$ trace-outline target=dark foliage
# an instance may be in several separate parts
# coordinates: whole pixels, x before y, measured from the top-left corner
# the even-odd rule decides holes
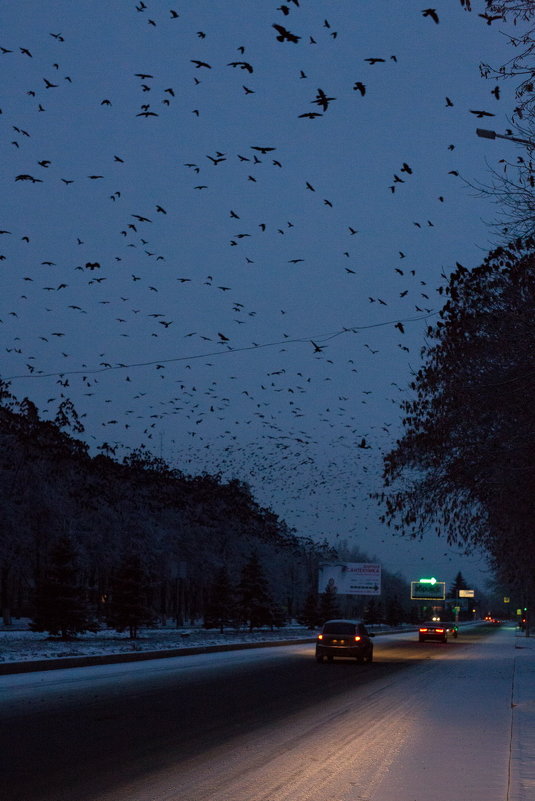
[[[339,618],[341,613],[337,593],[337,588],[333,582],[329,581],[324,592],[320,593],[319,600],[319,623],[322,624],[327,620]]]
[[[257,553],[253,552],[241,571],[241,577],[238,587],[238,610],[242,622],[248,624],[250,630],[267,625],[271,626],[274,621],[274,602],[264,570],[259,560]]]
[[[44,632],[67,639],[88,631],[96,631],[97,627],[91,616],[84,589],[79,582],[79,569],[76,563],[76,555],[71,543],[67,537],[62,537],[55,542],[51,548],[48,568],[38,584],[34,600],[34,611],[30,627],[33,631]]]
[[[226,482],[218,475],[186,476],[140,447],[121,462],[116,459],[114,448],[105,442],[92,457],[86,444],[70,436],[81,432],[81,426],[71,402],[62,401],[55,421],[41,420],[34,404],[27,399],[18,402],[5,383],[0,380],[0,593],[4,620],[9,623],[11,614],[29,615],[31,596],[48,571],[53,543],[59,535],[67,534],[76,549],[79,566],[78,579],[98,617],[106,618],[105,598],[111,598],[115,571],[127,554],[137,553],[152,576],[146,602],[162,621],[172,616],[179,623],[204,617],[210,598],[210,588],[221,566],[227,565],[231,582],[237,586],[247,554],[256,548],[274,595],[270,621],[280,620],[278,609],[300,608],[318,564],[333,553],[326,544],[299,537],[277,515],[257,503],[246,484],[236,480]]]
[[[316,592],[312,591],[307,595],[301,614],[298,618],[298,622],[306,626],[311,629],[313,629],[320,625],[321,617],[318,605],[318,596]]]
[[[535,392],[535,329],[532,322],[535,303],[535,243],[530,238],[493,251],[480,267],[470,271],[458,264],[445,291],[448,298],[436,325],[427,331],[430,344],[423,350],[424,364],[411,386],[415,398],[405,403],[404,435],[385,459],[385,493],[380,497],[386,508],[385,520],[402,534],[417,538],[433,526],[437,534],[468,549],[475,545],[485,548],[500,579],[532,594],[535,571],[535,541],[532,523],[535,512],[535,472],[534,447],[535,413],[532,399]]]
[[[111,586],[111,595],[106,606],[108,625],[120,632],[128,629],[130,638],[136,640],[140,626],[154,624],[155,616],[150,604],[150,594],[151,580],[145,565],[138,553],[127,553],[122,559],[112,577]]]
[[[204,624],[205,628],[219,628],[221,633],[229,626],[236,627],[239,617],[236,593],[236,590],[231,581],[227,568],[223,566],[217,572],[215,579],[209,591],[209,599],[204,616]]]

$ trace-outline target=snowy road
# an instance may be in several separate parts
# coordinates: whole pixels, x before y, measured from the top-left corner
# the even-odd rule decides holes
[[[515,651],[513,629],[502,629],[483,637],[468,632],[446,644],[416,642],[414,634],[378,637],[375,642],[376,662],[364,666],[351,663],[315,664],[311,645],[221,653],[142,663],[8,676],[0,678],[0,745],[3,793],[12,801],[243,801],[429,801],[517,801],[509,792],[509,779]]]

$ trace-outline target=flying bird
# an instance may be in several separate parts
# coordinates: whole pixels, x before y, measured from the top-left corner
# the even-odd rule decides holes
[[[277,41],[282,42],[286,41],[296,43],[302,38],[294,34],[287,30],[284,26],[277,24],[273,24],[272,27],[278,32]]]
[[[435,8],[428,8],[422,11],[422,15],[425,17],[429,17],[437,24],[439,24],[439,18]]]
[[[491,25],[493,21],[498,21],[496,20],[504,19],[504,15],[490,15],[486,13],[481,13],[477,15],[486,20],[487,25]]]
[[[32,176],[28,174],[20,174],[16,176],[15,181],[30,181],[33,183],[39,182],[43,182],[42,179],[39,179]]]
[[[485,117],[488,117],[495,116],[495,114],[482,110],[470,110],[470,114],[471,113],[477,116],[477,118],[481,119]]]
[[[243,61],[234,61],[236,62],[231,62],[226,66],[231,66],[235,68],[239,67],[240,68],[247,71],[252,74],[254,70],[251,64],[247,62]]]
[[[310,103],[314,103],[320,106],[325,112],[328,108],[330,102],[337,99],[333,97],[328,97],[322,89],[318,87],[316,98]]]

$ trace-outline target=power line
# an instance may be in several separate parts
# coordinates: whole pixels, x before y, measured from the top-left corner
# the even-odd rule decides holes
[[[322,334],[315,334],[299,337],[235,348],[227,345],[227,350],[214,351],[201,354],[174,357],[165,359],[158,359],[142,362],[122,363],[100,367],[71,370],[52,371],[47,373],[35,371],[31,373],[20,375],[7,376],[4,380],[11,381],[28,378],[35,379],[50,377],[61,377],[80,374],[91,375],[120,370],[186,361],[217,357],[284,345],[300,343],[308,343],[313,339],[321,342],[325,342],[348,333],[356,333],[360,331],[392,325],[399,322],[408,323],[427,319],[439,313],[432,311],[422,316],[407,318],[399,318],[379,323],[346,327],[336,331]]]

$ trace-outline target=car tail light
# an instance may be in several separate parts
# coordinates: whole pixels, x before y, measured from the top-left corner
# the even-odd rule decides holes
[[[419,631],[423,633],[427,632],[428,629],[426,628],[420,628]]]
[[[444,633],[444,629],[442,628],[437,628],[436,631],[438,633]]]
[[[323,634],[319,634],[317,639],[320,640],[324,639],[323,638]]]
[[[354,638],[355,642],[357,642],[361,640],[361,636],[360,635],[356,635]]]

